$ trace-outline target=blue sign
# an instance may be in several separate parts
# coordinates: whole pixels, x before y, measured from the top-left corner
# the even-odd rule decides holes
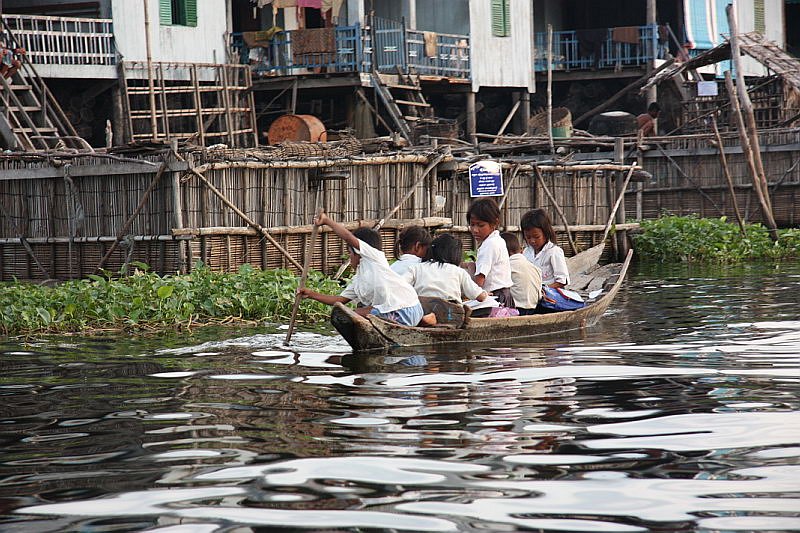
[[[493,161],[480,161],[470,165],[469,169],[470,185],[470,193],[471,197],[481,197],[502,196],[503,192],[502,169],[500,163]]]

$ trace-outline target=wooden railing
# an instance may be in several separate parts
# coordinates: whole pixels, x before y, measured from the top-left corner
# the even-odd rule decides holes
[[[114,65],[117,61],[113,35],[112,19],[103,19],[5,14],[3,18],[14,35],[15,40],[25,48],[28,60],[35,65]]]

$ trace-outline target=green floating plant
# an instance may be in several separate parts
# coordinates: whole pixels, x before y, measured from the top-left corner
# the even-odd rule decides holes
[[[760,224],[746,224],[743,236],[738,224],[730,222],[725,217],[717,218],[700,218],[694,215],[689,216],[663,216],[657,219],[641,221],[641,233],[634,236],[634,246],[637,253],[642,259],[661,261],[670,261],[679,260],[697,262],[736,263],[754,260],[776,260],[800,257],[800,229],[780,229],[778,241],[771,240],[767,229]]]
[[[280,322],[290,317],[298,281],[297,275],[287,270],[260,270],[244,264],[236,273],[215,272],[199,263],[189,274],[160,276],[149,271],[148,265],[136,264],[132,275],[116,278],[109,275],[93,275],[86,279],[70,281],[51,287],[18,282],[0,284],[0,332],[6,335],[45,332],[86,332],[108,330],[184,329],[197,325],[236,321],[265,322]],[[298,319],[310,322],[327,318],[331,308],[312,300],[305,300],[299,310]],[[312,270],[306,285],[320,292],[337,293],[341,291],[340,283]]]

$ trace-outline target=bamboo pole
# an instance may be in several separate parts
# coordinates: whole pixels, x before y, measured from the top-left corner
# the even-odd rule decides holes
[[[669,156],[657,142],[648,141],[648,144],[656,146],[661,153],[679,173],[691,183],[702,197],[709,201],[717,210],[721,216],[725,214],[717,203],[703,191],[701,187],[696,183],[694,179],[685,172],[671,156]]]
[[[521,100],[517,100],[513,106],[511,110],[505,119],[497,133],[493,142],[495,145],[499,140],[503,134],[506,128],[516,113],[519,108],[521,104]]]
[[[5,206],[0,206],[0,212],[13,228],[18,237],[17,237],[28,255],[35,263],[41,272],[44,274],[45,278],[50,279],[53,277],[45,268],[38,259],[28,241],[19,229],[14,219],[7,214],[8,212]],[[0,270],[0,279],[2,279],[2,270]]]
[[[506,202],[510,189],[517,177],[521,166],[520,164],[514,164],[511,170],[511,175],[505,189],[504,193],[498,205],[498,207],[502,208]]]
[[[148,76],[149,102],[150,108],[150,116],[152,135],[152,140],[157,140],[158,136],[158,128],[156,114],[156,106],[154,86],[150,29],[150,22],[148,6],[149,0],[143,0],[144,11],[145,33],[146,57]]]
[[[553,30],[552,25],[548,23],[547,28],[547,130],[548,142],[551,154],[555,154],[555,150],[552,129],[552,113],[553,109],[552,104],[552,58]]]
[[[624,197],[625,191],[629,183],[635,169],[635,167],[631,166],[623,182],[616,200],[611,210],[608,218],[603,230],[603,235],[600,242],[603,243],[608,235],[613,221],[618,209],[621,204]]]
[[[231,209],[250,226],[252,227],[262,235],[283,254],[290,263],[300,270],[303,268],[301,264],[295,260],[287,250],[263,227],[251,219],[234,204],[207,179],[203,174],[198,171],[190,164],[187,171],[199,178],[209,191],[219,198],[223,203]],[[181,155],[176,153],[175,156],[182,161],[186,161]]]
[[[417,188],[429,174],[445,157],[443,153],[438,153],[429,163],[421,175],[417,179],[409,190],[403,196],[388,214],[379,221],[373,228],[373,229],[377,231],[385,224],[386,220],[392,218],[394,215],[409,198],[415,193]]]
[[[573,239],[569,226],[569,222],[555,198],[550,191],[545,182],[541,172],[538,167],[534,164],[533,168],[538,179],[543,189],[553,205],[564,224],[568,238],[573,254],[577,254],[578,252],[577,247]]]
[[[746,88],[744,72],[742,68],[738,36],[738,25],[733,5],[727,5],[726,10],[730,31],[729,39],[731,50],[731,57],[736,73],[736,84],[739,100],[747,127],[747,134],[750,138],[751,148],[751,154],[756,172],[753,176],[756,189],[760,189],[759,199],[763,208],[765,221],[772,239],[778,240],[777,227],[772,209],[767,180],[761,157],[757,126],[751,102]]]
[[[718,128],[716,117],[712,115],[712,127],[716,140],[722,169],[727,182],[729,193],[731,196],[736,218],[743,237],[746,237],[746,232],[744,222],[739,209],[733,182],[727,162],[723,144]]]
[[[152,192],[168,167],[168,163],[164,161],[144,192],[137,206],[129,217],[123,224],[111,245],[99,262],[95,270],[96,273],[101,270],[110,256],[124,237],[133,221],[143,208]]]
[[[307,246],[301,276],[298,285],[298,292],[296,293],[290,320],[289,328],[283,345],[288,345],[294,330],[295,323],[301,299],[299,291],[305,287],[312,258],[315,243],[319,230],[319,226],[312,221],[312,228],[310,238]],[[325,208],[317,208],[315,218],[320,216],[325,212]]]
[[[623,96],[629,92],[640,87],[655,75],[670,66],[674,64],[674,58],[664,63],[651,73],[647,73],[640,78],[621,89],[607,100],[586,112],[572,122],[576,126],[594,115],[604,111],[616,102]]]
[[[765,221],[771,220],[771,225],[767,221],[767,226],[770,232],[770,236],[774,239],[772,227],[776,227],[771,208],[767,202],[769,196],[765,197],[764,191],[760,185],[756,163],[753,153],[754,148],[751,143],[751,139],[747,135],[746,128],[739,104],[739,100],[736,93],[731,76],[730,71],[726,71],[725,76],[726,88],[728,91],[731,104],[731,111],[736,122],[743,154],[747,163],[751,176],[753,184]]]

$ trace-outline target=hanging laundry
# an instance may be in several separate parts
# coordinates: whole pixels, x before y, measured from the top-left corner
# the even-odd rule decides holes
[[[426,57],[433,58],[437,58],[437,42],[438,36],[436,32],[425,31],[423,32],[424,44],[424,53]]]
[[[602,56],[602,46],[606,41],[608,34],[607,29],[603,28],[601,29],[587,29],[575,31],[579,46],[581,57],[591,57],[593,62],[591,66],[598,67]]]
[[[627,26],[625,27],[616,27],[612,29],[612,41],[622,43],[639,44],[640,40],[639,30],[639,26]]]
[[[330,10],[333,17],[338,17],[342,6],[345,0],[321,0],[321,8],[324,12]]]

